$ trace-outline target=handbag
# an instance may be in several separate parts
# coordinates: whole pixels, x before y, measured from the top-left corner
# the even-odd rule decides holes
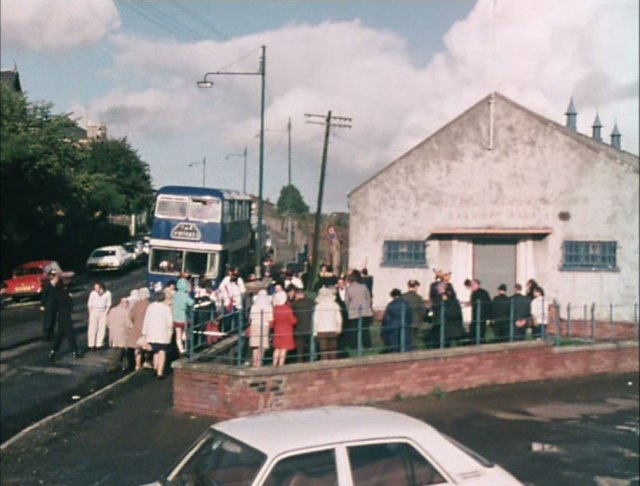
[[[225,285],[225,292],[229,298],[229,302],[225,305],[224,310],[225,308],[225,314],[228,314],[233,312],[235,304],[235,302],[234,298],[229,291],[229,290]]]
[[[136,347],[141,348],[145,350],[149,350],[151,348],[149,344],[147,342],[145,336],[141,336],[137,339],[136,343]]]
[[[207,322],[206,327],[206,332],[220,332],[220,326],[219,321],[216,320]],[[207,345],[212,345],[221,339],[221,336],[215,335],[206,335]]]

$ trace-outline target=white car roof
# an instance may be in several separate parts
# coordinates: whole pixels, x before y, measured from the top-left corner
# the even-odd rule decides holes
[[[319,408],[274,412],[235,419],[215,424],[212,427],[270,455],[276,455],[287,451],[343,442],[378,439],[392,437],[399,438],[403,437],[412,438],[419,434],[421,441],[430,437],[439,441],[442,437],[434,428],[427,424],[411,417],[395,412],[369,407],[323,407]]]

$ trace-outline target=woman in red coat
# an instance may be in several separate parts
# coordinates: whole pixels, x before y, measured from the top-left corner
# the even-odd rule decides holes
[[[273,298],[273,319],[274,339],[273,343],[274,349],[274,366],[283,366],[286,359],[287,351],[296,349],[296,345],[293,334],[293,329],[297,324],[297,319],[294,314],[292,309],[287,301],[287,294],[283,291],[278,291]]]

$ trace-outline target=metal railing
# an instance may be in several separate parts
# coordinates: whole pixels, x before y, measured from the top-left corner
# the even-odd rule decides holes
[[[461,311],[445,304],[431,308],[426,319],[416,321],[404,307],[398,319],[380,319],[384,309],[375,309],[376,318],[362,316],[362,311],[357,319],[349,319],[344,309],[342,313],[342,326],[340,332],[330,337],[314,328],[314,311],[298,314],[299,326],[282,331],[280,326],[265,322],[264,314],[260,314],[260,322],[253,322],[244,310],[217,310],[214,304],[197,306],[188,313],[185,348],[188,361],[209,360],[236,366],[252,366],[254,349],[258,354],[260,365],[270,365],[274,346],[285,342],[288,348],[287,363],[359,357],[370,355],[465,346],[478,346],[488,343],[509,343],[540,339],[556,346],[573,345],[597,341],[638,340],[640,327],[638,304],[570,304],[562,305],[544,302],[539,311],[530,312],[523,317],[512,300],[509,309],[509,318],[494,315],[490,306],[477,303],[472,310],[473,319],[465,324],[461,319]]]

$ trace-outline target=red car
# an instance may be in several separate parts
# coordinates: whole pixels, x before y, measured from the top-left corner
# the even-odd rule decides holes
[[[60,274],[62,278],[71,278],[75,274],[72,272],[64,272],[56,261],[50,260],[39,260],[25,263],[16,268],[13,273],[12,277],[4,282],[6,286],[3,293],[5,297],[10,297],[15,301],[35,297],[39,298],[43,288],[48,279],[48,274],[52,270]]]

